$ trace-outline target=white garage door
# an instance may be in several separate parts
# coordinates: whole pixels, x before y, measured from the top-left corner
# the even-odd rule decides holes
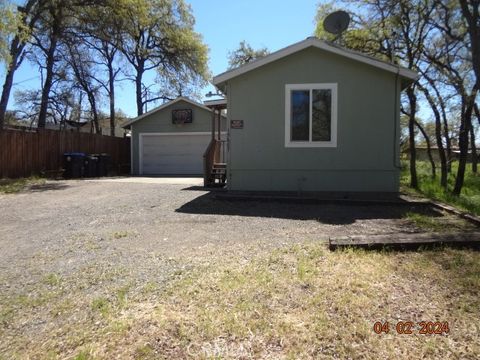
[[[176,133],[174,134],[140,134],[140,173],[146,175],[201,175],[203,172],[203,155],[210,141],[211,137],[211,133],[205,133],[193,134],[195,133],[181,134]]]

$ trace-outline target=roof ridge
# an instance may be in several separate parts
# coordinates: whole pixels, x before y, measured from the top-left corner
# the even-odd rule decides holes
[[[418,79],[418,74],[412,70],[406,68],[396,64],[379,59],[352,49],[345,48],[315,37],[309,37],[304,40],[280,49],[266,56],[246,64],[234,69],[228,70],[218,75],[213,78],[213,84],[218,85],[230,79],[287,56],[312,46],[342,56],[361,62],[366,63],[381,69],[399,74],[407,79],[414,80]]]

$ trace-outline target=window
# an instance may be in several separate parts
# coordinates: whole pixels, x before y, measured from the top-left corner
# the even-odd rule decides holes
[[[286,87],[285,103],[286,101],[285,116],[286,118],[285,141],[285,147],[336,147],[337,125],[337,84],[288,84]]]

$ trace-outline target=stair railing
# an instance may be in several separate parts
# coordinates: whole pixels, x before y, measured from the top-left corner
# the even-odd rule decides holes
[[[211,178],[213,166],[216,158],[217,148],[218,148],[217,144],[218,140],[214,139],[212,139],[207,148],[203,156],[204,164],[204,186],[206,186],[210,185]]]

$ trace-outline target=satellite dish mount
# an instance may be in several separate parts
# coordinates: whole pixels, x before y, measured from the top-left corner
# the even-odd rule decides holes
[[[335,41],[339,39],[342,35],[344,31],[348,28],[350,21],[350,16],[347,12],[340,10],[341,11],[336,11],[328,15],[323,22],[323,26],[326,31],[336,36]]]

